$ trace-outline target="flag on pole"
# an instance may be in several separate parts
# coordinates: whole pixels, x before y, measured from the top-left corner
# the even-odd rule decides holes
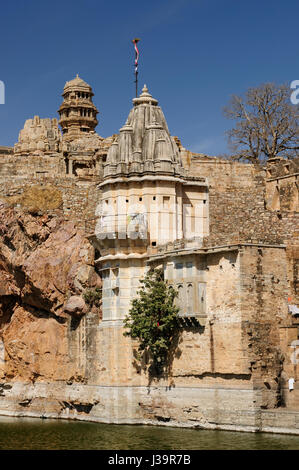
[[[137,45],[137,43],[141,40],[138,38],[134,38],[132,41],[134,45],[135,51],[135,64],[134,62],[135,69],[134,73],[135,73],[136,93],[136,97],[137,97],[138,79],[138,69],[139,51]]]
[[[139,51],[137,46],[137,42],[138,43],[140,39],[138,38],[136,38],[132,40],[133,44],[134,44],[135,52],[135,74],[138,73],[138,65],[139,55]]]

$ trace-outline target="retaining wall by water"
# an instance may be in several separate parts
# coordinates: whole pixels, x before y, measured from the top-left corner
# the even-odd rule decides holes
[[[54,418],[116,424],[146,424],[167,426],[252,432],[263,432],[293,434],[299,435],[299,412],[282,408],[270,410],[258,410],[248,404],[254,401],[256,391],[247,389],[234,390],[215,388],[177,387],[168,391],[163,387],[118,387],[76,384],[71,385],[43,383],[30,384],[18,382],[10,384],[1,384],[0,391],[0,416],[21,417]],[[187,402],[189,406],[183,406]]]

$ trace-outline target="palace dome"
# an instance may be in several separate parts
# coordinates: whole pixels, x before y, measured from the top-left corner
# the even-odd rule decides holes
[[[64,87],[64,92],[68,91],[71,88],[75,89],[80,88],[78,89],[83,89],[83,88],[89,91],[91,91],[91,86],[87,83],[81,78],[80,78],[78,74],[77,74],[75,78],[69,81],[67,81]]]

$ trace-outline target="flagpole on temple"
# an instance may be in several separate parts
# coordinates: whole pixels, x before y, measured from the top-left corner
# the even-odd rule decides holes
[[[138,95],[138,67],[139,51],[137,47],[137,43],[141,40],[138,38],[134,38],[132,41],[134,45],[135,51],[135,60],[134,65],[135,69],[134,73],[135,75],[136,93],[136,99]]]

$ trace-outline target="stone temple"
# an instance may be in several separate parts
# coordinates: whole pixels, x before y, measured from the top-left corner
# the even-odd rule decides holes
[[[299,345],[299,211],[298,188],[299,160],[272,159],[263,167],[192,152],[184,148],[179,138],[172,135],[158,101],[145,85],[138,97],[134,99],[126,121],[118,133],[105,139],[96,133],[98,111],[93,102],[93,89],[78,76],[65,84],[58,120],[34,117],[26,121],[14,148],[0,147],[0,202],[10,221],[15,212],[18,221],[5,231],[0,218],[0,303],[0,414],[69,418],[116,423],[144,423],[251,431],[298,432],[299,412],[299,391],[296,350]],[[148,371],[137,366],[133,356],[137,343],[124,336],[123,321],[149,267],[162,267],[166,281],[177,289],[182,326],[180,340],[174,351],[170,374],[149,380]],[[102,288],[101,308],[90,307],[84,300],[88,281]],[[49,235],[33,234],[36,223],[54,232]],[[25,256],[16,243],[24,238],[29,255]],[[75,241],[82,236],[77,260]],[[62,219],[64,228],[59,237],[58,222]],[[23,222],[26,213],[33,219]]]

